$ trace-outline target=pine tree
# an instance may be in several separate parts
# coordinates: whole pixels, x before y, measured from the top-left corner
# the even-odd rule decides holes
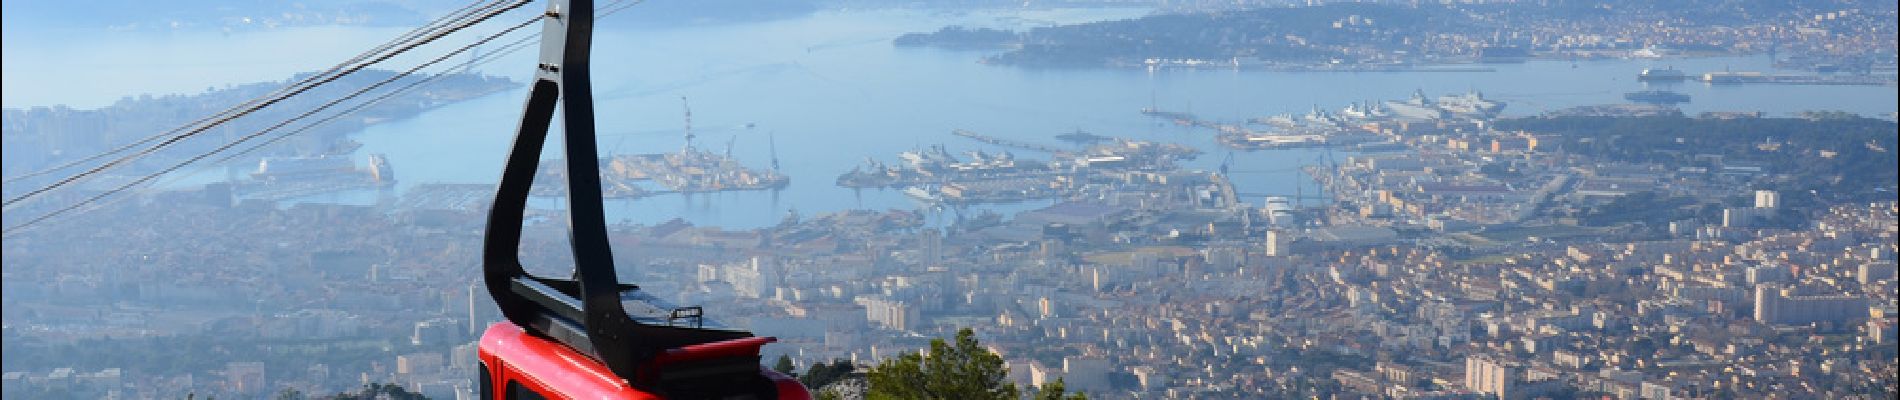
[[[795,372],[795,366],[792,359],[787,355],[781,355],[777,360],[775,364],[772,368],[775,371],[791,376],[796,376]]]
[[[1033,397],[1038,400],[1087,400],[1087,396],[1079,392],[1070,394],[1066,392],[1066,386],[1063,378],[1058,378],[1057,380],[1046,383],[1040,387]]]
[[[818,362],[810,366],[805,374],[798,377],[803,384],[812,389],[817,389],[843,378],[854,372],[856,367],[850,361],[842,359],[835,359],[832,363]]]
[[[867,397],[871,399],[930,399],[1013,400],[1018,398],[1018,390],[1014,384],[1006,382],[1007,371],[1000,356],[980,346],[971,329],[963,328],[956,335],[952,344],[938,338],[931,341],[929,354],[907,353],[887,360],[869,371],[868,378],[870,386]]]

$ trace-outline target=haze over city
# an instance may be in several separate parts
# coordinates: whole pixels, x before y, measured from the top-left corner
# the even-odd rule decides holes
[[[385,0],[297,3],[199,1],[5,2],[0,53],[0,175],[4,175],[3,364],[5,398],[504,398],[590,394],[523,357],[567,357],[612,390],[677,398],[1320,398],[1493,399],[1892,398],[1896,394],[1900,203],[1896,4],[1853,0],[1529,1],[740,1],[602,0],[587,15],[544,1]],[[535,121],[552,127],[542,147]]]

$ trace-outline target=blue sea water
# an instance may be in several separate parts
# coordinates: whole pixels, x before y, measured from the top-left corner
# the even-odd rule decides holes
[[[1321,108],[1337,109],[1353,101],[1402,99],[1417,89],[1433,96],[1475,90],[1508,103],[1506,115],[1526,115],[1579,105],[1623,103],[1623,93],[1646,88],[1634,78],[1641,69],[1671,66],[1693,74],[1711,71],[1773,71],[1765,56],[1652,60],[1547,61],[1492,65],[1490,72],[1286,72],[1234,70],[1036,69],[978,64],[983,52],[892,47],[894,36],[955,24],[1015,28],[1140,16],[1139,9],[1079,9],[1071,10],[941,12],[906,10],[836,11],[762,22],[663,27],[620,24],[596,33],[594,52],[595,99],[602,152],[631,153],[678,151],[683,145],[681,96],[690,99],[697,147],[730,152],[751,167],[767,167],[773,148],[792,184],[783,190],[660,196],[608,202],[609,219],[649,224],[680,217],[697,224],[744,228],[774,224],[791,209],[805,215],[849,209],[917,209],[919,205],[896,190],[856,190],[834,186],[835,177],[870,159],[894,163],[899,152],[941,143],[954,152],[1006,150],[950,135],[954,128],[1039,143],[1060,144],[1053,136],[1078,129],[1102,135],[1188,144],[1207,152],[1190,166],[1211,170],[1227,155],[1208,131],[1180,127],[1138,114],[1149,105],[1229,121]],[[8,107],[66,104],[79,108],[100,107],[126,94],[194,92],[210,86],[282,79],[295,72],[319,69],[403,30],[324,27],[232,34],[178,34],[129,38],[101,35],[53,45],[7,36],[4,104]],[[398,192],[422,183],[483,183],[496,181],[525,97],[525,88],[454,104],[409,118],[372,126],[354,137],[365,144],[358,154],[386,153],[397,170]],[[1806,110],[1838,110],[1888,118],[1897,109],[1895,86],[1715,86],[1685,82],[1670,88],[1695,97],[1683,111],[1759,111],[1778,116]],[[1319,191],[1297,168],[1328,156],[1323,149],[1235,152],[1235,183],[1243,193],[1287,195]],[[480,67],[478,71],[527,81],[534,62],[531,50]],[[306,201],[366,202],[373,194],[353,193],[313,198]],[[62,66],[15,61],[76,56],[84,62]],[[1044,206],[1045,201],[992,207],[1007,212]],[[1047,158],[1030,150],[1011,150],[1021,158]],[[932,213],[934,222],[945,222],[951,213]],[[554,143],[545,157],[560,157]]]

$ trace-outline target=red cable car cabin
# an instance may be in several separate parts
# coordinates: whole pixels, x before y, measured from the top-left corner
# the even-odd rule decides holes
[[[558,343],[528,334],[510,323],[498,323],[491,326],[484,335],[480,345],[480,387],[482,399],[528,399],[561,398],[543,394],[559,393],[561,397],[577,399],[658,399],[662,397],[632,387],[597,362]],[[756,355],[759,347],[775,339],[760,337],[721,342],[698,347],[681,349],[678,357],[687,358],[717,356],[727,353]],[[778,399],[809,399],[806,389],[795,379],[764,368],[760,372],[769,382]],[[663,364],[655,369],[666,369]]]
[[[808,390],[795,381],[760,366],[759,348],[776,340],[742,331],[706,328],[700,307],[672,307],[634,285],[618,283],[605,228],[589,75],[589,55],[594,7],[591,0],[550,0],[543,31],[541,55],[533,85],[490,212],[484,239],[483,270],[485,285],[508,321],[492,325],[479,342],[481,398],[486,399],[645,399],[668,398],[703,399],[809,399]],[[569,197],[569,227],[575,267],[572,280],[527,275],[518,258],[523,214],[557,104],[563,114]]]

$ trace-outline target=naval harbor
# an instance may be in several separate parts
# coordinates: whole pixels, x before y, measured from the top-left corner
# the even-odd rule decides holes
[[[1082,130],[1046,135],[995,135],[957,128],[948,135],[986,145],[990,148],[955,152],[944,144],[917,145],[889,162],[867,154],[861,163],[835,177],[835,186],[857,190],[894,190],[926,208],[1033,202],[1029,205],[1081,200],[1098,201],[1114,197],[1117,190],[1161,190],[1204,205],[1236,205],[1254,199],[1272,210],[1267,215],[1291,216],[1304,205],[1330,202],[1334,150],[1349,156],[1404,150],[1396,135],[1421,132],[1483,132],[1507,105],[1476,90],[1433,96],[1420,89],[1403,99],[1352,101],[1335,110],[1313,105],[1309,110],[1227,121],[1149,106],[1138,111],[1143,115],[1193,131],[1211,132],[1212,143],[1230,152],[1212,173],[1189,165],[1205,152],[1189,145],[1098,134]],[[684,108],[684,128],[675,132],[685,139],[675,151],[638,154],[610,154],[600,159],[603,195],[609,199],[630,200],[662,195],[751,191],[778,192],[791,184],[792,178],[780,170],[776,136],[766,135],[769,161],[750,165],[733,154],[740,134],[752,133],[752,123],[726,139],[720,152],[696,146],[691,107]],[[264,158],[248,179],[232,181],[239,196],[276,201],[321,198],[327,195],[393,187],[395,173],[387,156],[375,154],[360,168],[345,155]],[[1319,189],[1303,194],[1304,183],[1289,192],[1257,193],[1236,189],[1229,173],[1236,152],[1307,148],[1324,150],[1320,159],[1299,161],[1298,171]],[[1680,114],[1669,105],[1687,101],[1687,96],[1654,88],[1624,96],[1633,103],[1585,106],[1549,111],[1548,115],[1597,115],[1626,116]],[[414,206],[464,208],[486,189],[480,185],[425,183],[408,188],[419,200],[402,202]],[[564,194],[564,163],[553,160],[542,163],[534,193],[542,198]],[[1695,79],[1680,71],[1667,68],[1643,70],[1636,79],[1653,85]],[[1465,146],[1483,146],[1498,151],[1535,145],[1535,138],[1519,134]]]

